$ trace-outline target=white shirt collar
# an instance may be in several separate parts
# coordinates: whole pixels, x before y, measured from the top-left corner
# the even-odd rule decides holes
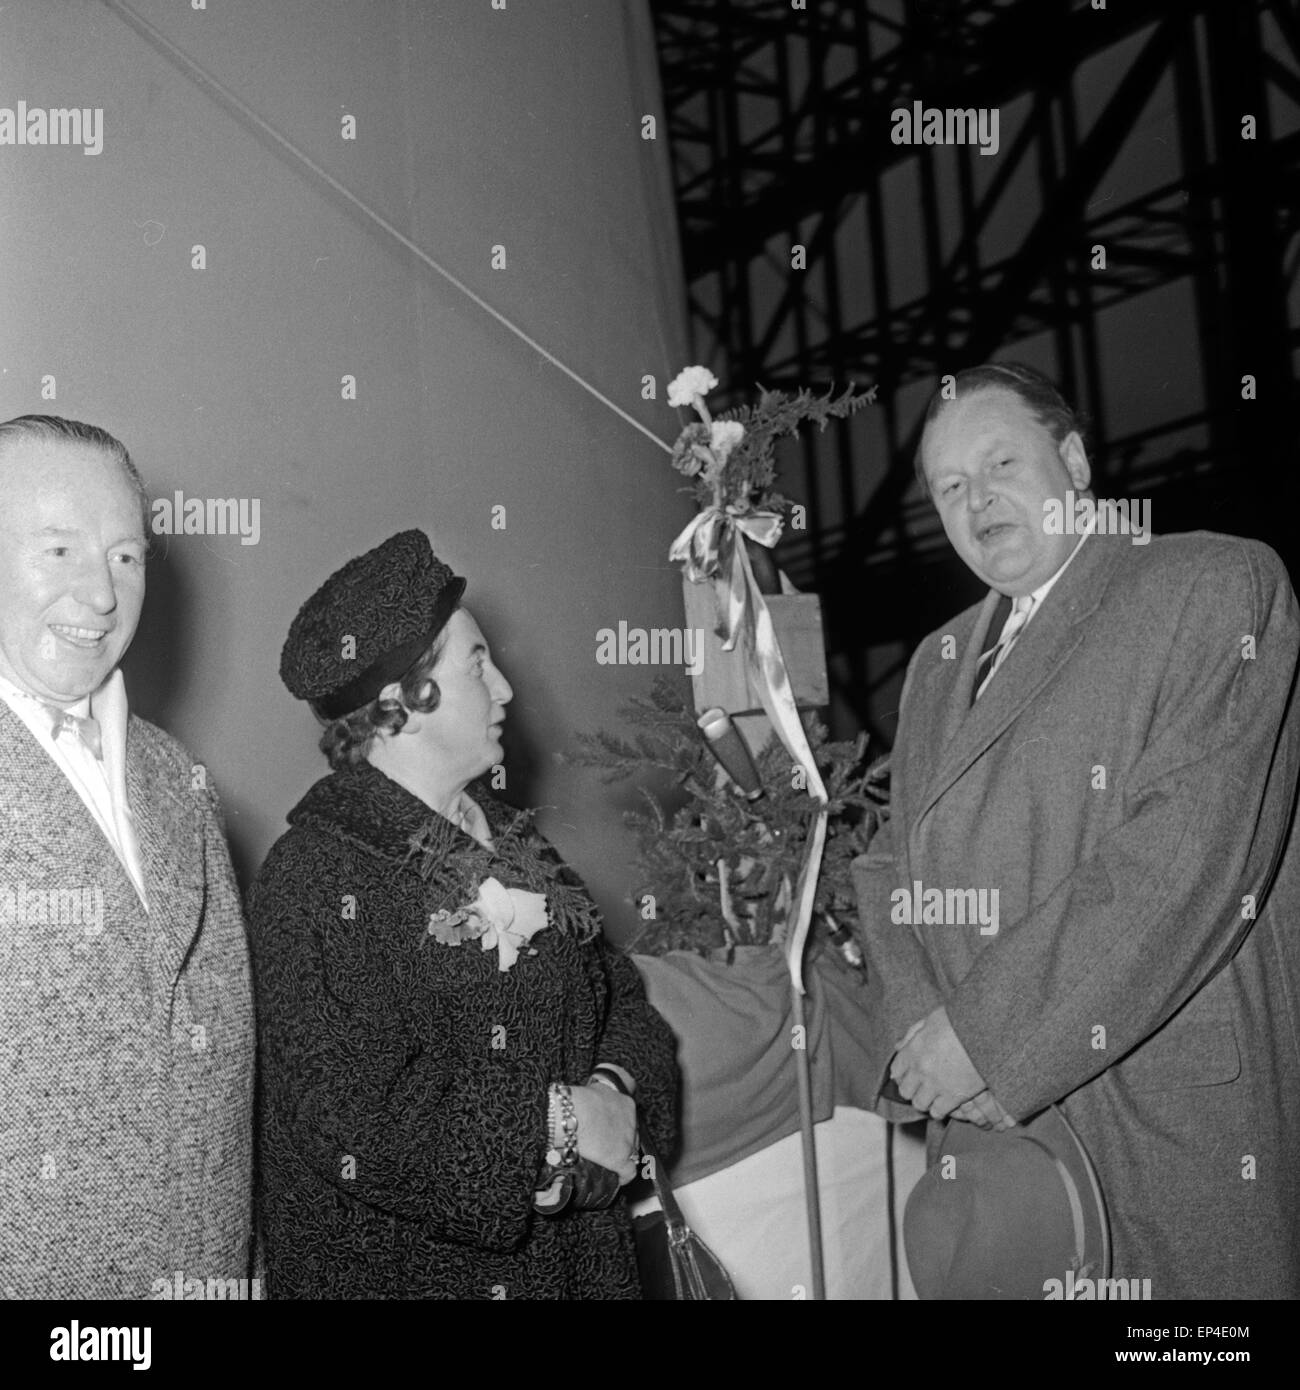
[[[1032,602],[1029,611],[1029,620],[1036,614],[1048,593],[1071,563],[1090,534],[1090,530],[1083,533],[1067,558],[1051,577],[1029,595]],[[1013,598],[1013,607],[1016,602]]]
[[[79,717],[93,716],[99,723],[106,748],[111,744],[124,754],[126,728],[129,712],[124,682],[120,669],[115,669],[97,690],[66,707],[68,712]],[[63,708],[53,702],[24,690],[0,675],[0,695],[9,703],[16,699],[26,704],[36,703],[51,709]]]

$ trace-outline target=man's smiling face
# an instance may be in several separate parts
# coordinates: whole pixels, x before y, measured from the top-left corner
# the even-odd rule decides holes
[[[1079,539],[1074,533],[1048,534],[1045,527],[1045,503],[1050,499],[1064,499],[1066,491],[1085,492],[1091,475],[1080,436],[1072,432],[1059,442],[1015,392],[996,387],[981,387],[946,405],[925,430],[922,444],[924,472],[948,538],[965,563],[988,585],[1014,597],[1030,593],[1048,580],[1065,562]]]
[[[112,456],[93,446],[73,441],[43,441],[21,438],[0,449],[0,675],[26,692],[64,707],[95,691],[117,666],[134,636],[144,598],[146,545],[138,494]]]

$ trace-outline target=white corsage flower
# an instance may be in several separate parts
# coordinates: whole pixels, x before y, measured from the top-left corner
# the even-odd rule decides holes
[[[716,421],[711,424],[710,433],[710,446],[719,463],[723,463],[731,452],[744,436],[744,426],[738,421]]]
[[[697,397],[703,397],[718,385],[717,378],[705,367],[698,365],[684,368],[668,385],[668,404],[672,407],[693,406]]]
[[[480,940],[483,951],[498,949],[498,969],[502,972],[508,971],[517,960],[521,950],[536,933],[547,926],[545,894],[503,886],[495,877],[489,877],[481,884],[478,895],[466,910],[469,916],[477,919],[483,930]]]

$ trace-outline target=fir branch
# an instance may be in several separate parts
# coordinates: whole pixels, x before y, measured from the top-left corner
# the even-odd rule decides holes
[[[643,807],[624,813],[638,844],[636,901],[653,904],[653,919],[645,922],[631,948],[653,954],[680,949],[708,952],[729,943],[721,905],[718,863],[726,864],[730,899],[744,932],[739,944],[763,944],[785,920],[776,908],[783,881],[795,882],[817,808],[780,743],[773,739],[754,759],[766,794],[756,802],[744,798],[720,775],[699,731],[686,684],[659,677],[649,699],[635,698],[623,710],[630,723],[653,722],[652,750],[639,764],[627,754],[633,743],[597,735],[583,740],[583,752],[570,761],[624,776],[670,773],[685,802],[670,814],[647,786],[638,786]],[[832,742],[820,721],[809,721],[808,742],[827,789],[828,833],[815,901],[816,911],[852,918],[856,910],[850,865],[864,850],[885,812],[884,764],[867,765],[867,738]]]
[[[725,504],[783,511],[789,504],[788,499],[773,490],[776,476],[775,446],[778,439],[795,434],[803,423],[812,423],[822,432],[833,419],[846,419],[866,405],[874,403],[875,388],[862,394],[851,384],[837,398],[833,387],[822,397],[805,388],[793,393],[760,389],[759,401],[756,406],[741,405],[719,413],[716,421],[741,423],[745,434],[729,453],[721,470],[719,487]],[[714,502],[715,483],[701,473],[696,476],[693,490],[697,505],[704,507]],[[698,424],[687,426],[679,439],[679,449],[685,452],[700,445]]]

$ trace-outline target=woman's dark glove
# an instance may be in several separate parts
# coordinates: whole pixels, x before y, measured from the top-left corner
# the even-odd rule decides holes
[[[620,1174],[580,1156],[572,1165],[545,1165],[539,1178],[533,1201],[534,1210],[553,1216],[568,1207],[576,1209],[604,1209],[613,1203],[621,1187]]]

